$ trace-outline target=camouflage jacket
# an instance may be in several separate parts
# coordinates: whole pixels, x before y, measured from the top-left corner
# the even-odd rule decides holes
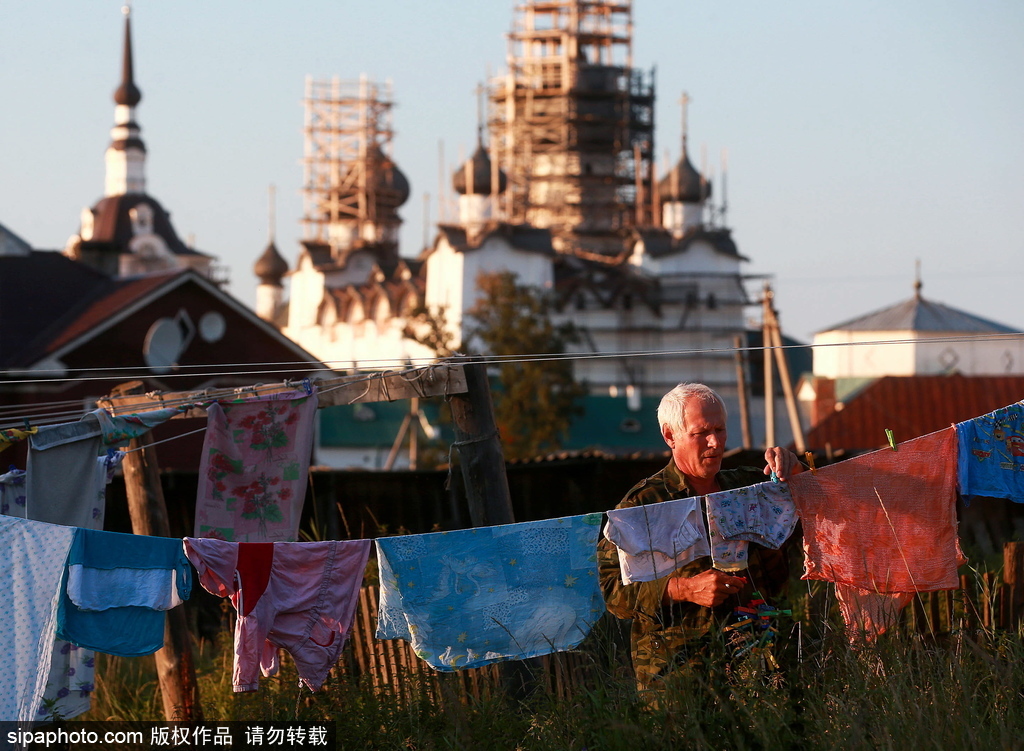
[[[640,689],[652,688],[651,682],[665,674],[693,642],[714,634],[738,604],[747,604],[755,588],[768,597],[778,594],[788,579],[789,572],[787,546],[776,552],[751,543],[749,550],[749,570],[741,574],[748,577],[748,584],[738,596],[715,608],[707,608],[689,602],[662,605],[669,577],[626,585],[622,584],[617,547],[602,536],[598,548],[599,576],[608,611],[621,619],[631,619],[631,654]],[[615,508],[623,508],[689,497],[694,494],[671,460],[664,469],[634,486]],[[765,481],[763,471],[752,466],[720,471],[716,478],[721,490],[734,489]],[[683,576],[693,576],[711,568],[711,557],[700,557],[678,571]]]

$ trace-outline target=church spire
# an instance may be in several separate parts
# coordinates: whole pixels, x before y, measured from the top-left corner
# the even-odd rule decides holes
[[[121,81],[114,93],[115,111],[115,124],[111,131],[111,143],[106,152],[106,178],[105,195],[110,196],[145,192],[145,181],[144,170],[146,148],[140,136],[140,128],[134,120],[134,108],[141,100],[141,92],[135,84],[134,77],[130,19],[131,8],[127,5],[122,8],[125,18],[125,29]]]

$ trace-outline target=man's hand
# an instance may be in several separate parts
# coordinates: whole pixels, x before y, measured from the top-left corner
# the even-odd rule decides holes
[[[722,604],[731,595],[738,594],[746,584],[746,578],[731,576],[715,569],[710,569],[691,577],[670,577],[665,596],[666,602],[692,602],[703,607],[712,607]]]
[[[794,453],[780,447],[770,447],[765,452],[766,467],[764,469],[764,475],[771,475],[773,471],[780,481],[786,481],[803,470],[803,466]]]

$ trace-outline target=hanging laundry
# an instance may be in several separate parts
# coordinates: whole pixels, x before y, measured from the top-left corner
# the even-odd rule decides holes
[[[714,493],[705,497],[713,567],[728,572],[747,569],[747,548],[750,541],[774,550],[778,550],[794,531],[798,518],[788,484],[775,482],[763,482],[751,486]]]
[[[103,443],[109,446],[123,445],[132,439],[142,436],[153,428],[188,410],[188,405],[183,405],[178,407],[164,408],[141,413],[113,416],[103,409],[98,409],[94,412],[100,424]]]
[[[881,634],[896,626],[901,612],[913,599],[915,593],[878,593],[838,583],[835,588],[837,601],[846,627],[847,636],[851,642],[865,641],[872,642]]]
[[[548,520],[427,534],[381,538],[376,540],[381,588],[376,638],[408,640],[418,656],[440,672],[476,667],[504,660],[518,660],[570,649],[581,643],[605,609],[597,578],[596,549],[602,514],[589,514]]]
[[[93,651],[61,639],[56,639],[47,686],[37,711],[36,719],[46,719],[52,717],[72,718],[89,710],[91,703],[91,694],[95,686],[95,656]],[[51,504],[45,495],[32,503],[15,504],[9,514],[71,527],[98,530],[103,528],[106,488],[124,457],[124,453],[108,450],[107,456],[93,458],[93,477],[81,486],[75,499],[66,498],[64,503]]]
[[[794,476],[788,483],[803,527],[806,579],[821,579],[880,593],[905,593],[959,588],[957,568],[964,559],[958,544],[955,506],[956,436],[952,428],[899,444],[897,452],[888,448]]]
[[[208,591],[221,597],[229,597],[237,613],[232,683],[234,692],[257,691],[260,672],[269,677],[279,672],[277,648],[285,649],[292,656],[301,682],[312,691],[318,690],[339,658],[351,630],[370,547],[368,540],[297,543],[237,543],[208,538],[184,538],[184,550],[198,572],[201,584]]]
[[[190,596],[192,578],[191,569],[184,555],[180,539],[77,529],[67,560],[67,571],[62,580],[57,635],[73,644],[103,653],[124,656],[138,656],[151,654],[164,646],[165,612]]]
[[[23,440],[37,433],[38,427],[31,427],[27,429],[0,429],[0,453],[15,443]]]
[[[31,521],[3,515],[0,519],[0,548],[4,551],[0,559],[0,590],[4,593],[0,603],[0,651],[5,656],[0,666],[0,720],[25,722],[37,719],[38,697],[43,695],[49,675],[55,635],[59,585],[64,563],[74,535],[74,528]]]
[[[607,511],[608,522],[603,535],[618,548],[620,570],[623,584],[654,580],[667,575],[698,558],[709,555],[707,535],[704,530],[700,497],[691,497],[654,504],[646,504]]]
[[[43,427],[30,439],[27,463],[27,487],[28,519],[82,527],[71,520],[80,519],[84,507],[94,508],[96,481],[96,458],[103,452],[99,421],[93,412],[84,416],[80,421]]]
[[[26,498],[25,481],[26,472],[12,466],[7,473],[0,475],[0,514],[16,516],[21,518],[25,517]]]
[[[965,500],[977,496],[1007,499],[1024,504],[1024,405],[1016,403],[970,420],[956,424],[958,444],[958,480],[961,493]]]
[[[277,394],[270,397],[225,404],[215,403],[208,408],[208,426],[201,459],[194,533],[196,537],[213,537],[236,542],[291,541],[296,539],[304,499],[318,397],[304,394],[300,397],[290,394]]]

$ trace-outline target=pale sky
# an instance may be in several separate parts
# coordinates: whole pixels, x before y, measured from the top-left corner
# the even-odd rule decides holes
[[[723,149],[729,150],[728,221],[750,274],[773,274],[780,320],[787,333],[808,342],[812,332],[910,297],[916,259],[922,260],[924,296],[1024,330],[1024,180],[1024,4],[1016,0],[836,0],[716,0],[634,0],[634,65],[657,68],[656,149],[659,162],[679,157],[681,92],[688,91],[691,155],[696,164],[703,146],[716,169]],[[178,233],[231,268],[231,291],[250,306],[256,297],[252,265],[268,241],[267,186],[277,187],[277,245],[291,265],[298,256],[304,77],[392,80],[394,89],[394,157],[412,184],[413,195],[403,208],[402,254],[415,257],[424,243],[424,192],[438,195],[439,142],[444,142],[445,179],[475,144],[476,86],[487,74],[505,71],[505,38],[514,14],[511,0],[242,1],[136,0],[132,14],[136,82],[144,96],[135,113],[148,149],[147,190],[169,210]],[[0,222],[39,249],[60,249],[78,229],[80,210],[102,197],[105,151],[113,121],[112,93],[119,81],[123,24],[119,0],[0,1]]]

